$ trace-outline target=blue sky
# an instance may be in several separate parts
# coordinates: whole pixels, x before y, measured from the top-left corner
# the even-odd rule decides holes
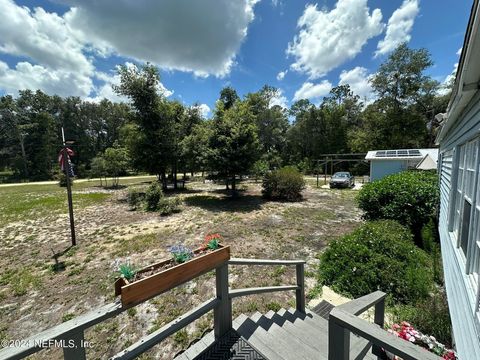
[[[115,67],[119,64],[140,64],[147,60],[161,68],[161,91],[170,98],[180,100],[186,104],[200,103],[206,114],[213,108],[221,88],[231,84],[240,95],[259,90],[265,83],[277,87],[279,92],[276,102],[288,107],[295,99],[306,98],[317,104],[332,86],[348,82],[354,91],[367,100],[373,97],[367,80],[396,45],[406,40],[412,48],[426,47],[436,64],[427,71],[441,83],[452,73],[458,60],[471,7],[471,1],[435,0],[325,0],[316,2],[293,0],[147,0],[127,1],[105,0],[98,2],[91,0],[22,1],[0,0],[0,11],[3,15],[0,24],[0,94],[15,94],[19,89],[30,88],[64,96],[75,95],[93,101],[106,97],[114,101],[122,101],[111,91],[111,84],[116,82]]]

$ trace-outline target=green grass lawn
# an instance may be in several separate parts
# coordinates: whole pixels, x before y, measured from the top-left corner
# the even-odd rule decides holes
[[[0,186],[0,227],[8,223],[28,219],[36,219],[47,215],[63,213],[67,213],[68,209],[67,194],[66,188],[59,187],[57,184],[39,185],[23,185]],[[72,187],[73,195],[74,209],[82,208],[104,202],[111,194],[104,192],[102,188],[98,187],[99,181],[78,181]],[[119,184],[124,185],[141,184],[156,178],[153,176],[146,176],[133,179],[120,179]],[[89,189],[89,192],[81,193],[87,189]]]

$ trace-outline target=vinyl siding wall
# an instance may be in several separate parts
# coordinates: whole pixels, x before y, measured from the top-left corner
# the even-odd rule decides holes
[[[480,265],[480,186],[479,182],[480,120],[480,94],[477,93],[469,105],[440,144],[439,172],[440,182],[440,197],[441,195],[439,226],[446,287],[456,346],[460,359],[480,359],[480,326],[478,306],[479,284],[478,276]]]

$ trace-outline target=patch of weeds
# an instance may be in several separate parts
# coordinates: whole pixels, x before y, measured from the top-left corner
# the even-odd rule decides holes
[[[253,312],[258,311],[258,307],[259,309],[257,302],[253,301],[249,301],[248,303],[247,301],[245,308],[247,312]]]
[[[68,277],[73,276],[81,274],[85,268],[84,266],[80,266],[78,267],[77,267],[71,270],[67,275]]]
[[[67,257],[72,257],[78,250],[78,246],[73,246],[71,247],[70,247],[68,251],[64,254],[66,258]]]
[[[23,269],[19,269],[7,270],[5,274],[0,277],[0,285],[9,285],[13,292],[14,296],[20,296],[25,295],[30,287],[39,288],[41,285],[42,281],[40,276],[32,273],[29,269],[25,268]]]
[[[183,329],[179,331],[175,333],[175,334],[173,337],[173,341],[179,346],[183,348],[187,346],[189,342],[189,338],[188,333],[185,329]]]
[[[129,252],[132,253],[139,253],[145,251],[157,242],[157,235],[152,233],[148,234],[141,234],[133,237],[129,239],[122,239],[117,243],[115,255],[123,255]]]
[[[62,316],[62,322],[65,322],[70,320],[74,318],[75,316],[75,314],[71,313],[67,313]]]
[[[278,303],[274,301],[267,303],[266,306],[268,310],[271,310],[275,312],[279,311],[281,309],[281,305]]]
[[[315,286],[308,291],[306,295],[307,299],[313,299],[321,296],[323,292],[322,287],[320,284],[316,284]]]
[[[278,277],[279,277],[285,274],[286,270],[286,267],[281,265],[276,267],[275,268],[273,272],[273,276]]]
[[[290,306],[288,307],[295,308],[296,306],[296,300],[293,298],[292,298],[288,300],[287,303]]]
[[[35,240],[35,236],[34,235],[30,235],[26,237],[25,240],[27,241],[31,241]],[[37,254],[38,254],[38,250],[34,252],[36,253]]]
[[[130,307],[127,311],[127,313],[130,317],[134,317],[137,313],[137,309],[133,307],[131,309]]]
[[[207,317],[201,317],[196,323],[196,329],[193,335],[194,338],[201,338],[204,333],[208,330],[212,328],[212,320]]]

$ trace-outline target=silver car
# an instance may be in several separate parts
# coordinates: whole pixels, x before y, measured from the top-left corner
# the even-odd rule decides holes
[[[332,188],[340,187],[347,188],[354,187],[355,183],[355,180],[353,174],[352,176],[350,172],[337,172],[331,177],[329,185],[331,189]]]

